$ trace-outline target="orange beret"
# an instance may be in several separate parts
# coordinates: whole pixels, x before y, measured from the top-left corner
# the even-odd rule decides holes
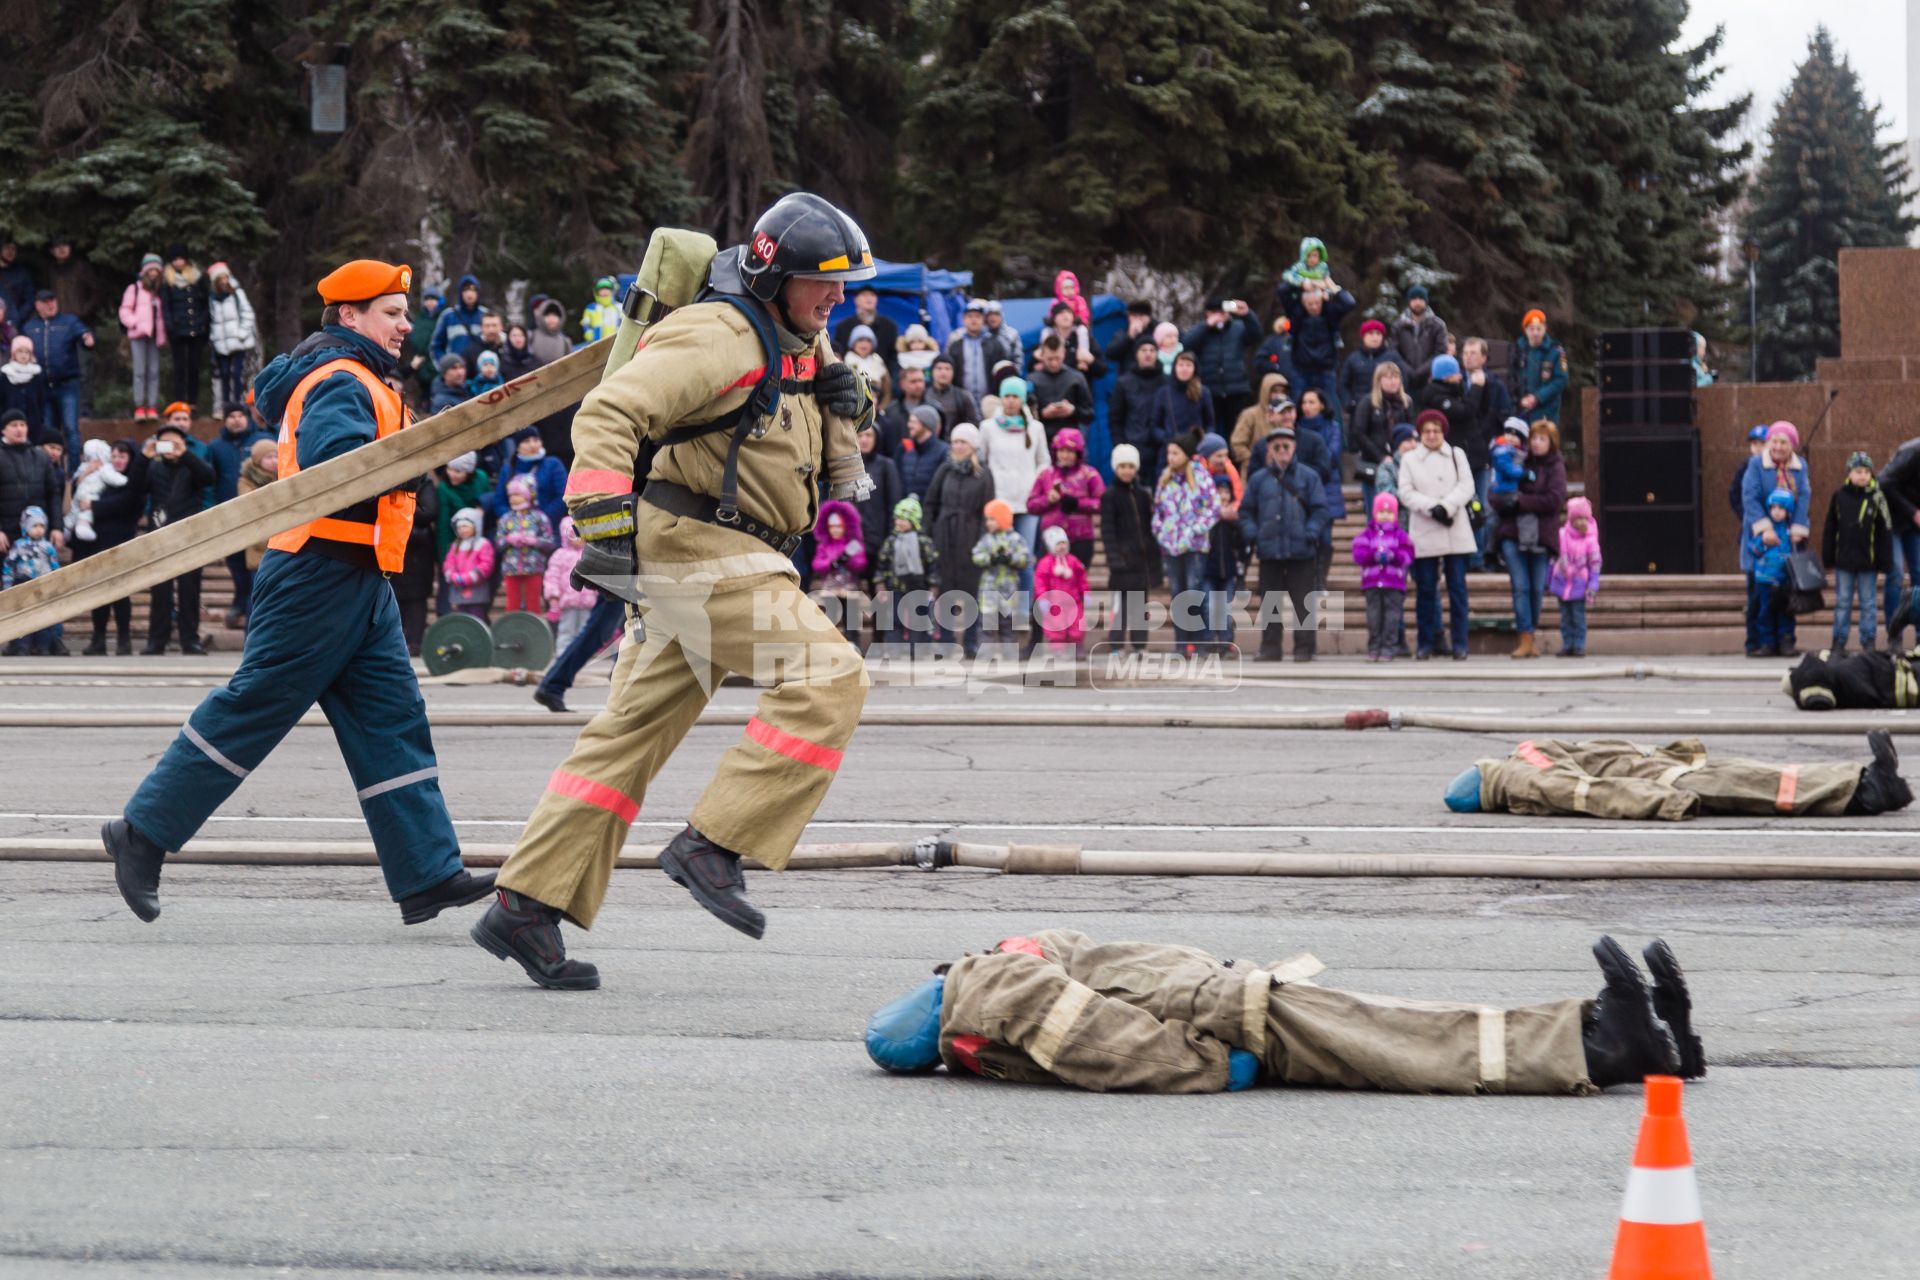
[[[345,263],[319,281],[317,288],[323,302],[328,304],[355,303],[390,294],[405,294],[410,292],[412,276],[410,265],[396,265],[370,259],[360,259]]]
[[[1543,325],[1547,323],[1547,318],[1543,310],[1536,308],[1528,311],[1523,315],[1521,324],[1523,328],[1537,321]]]
[[[184,413],[191,416],[193,412],[192,406],[187,403],[176,401],[167,405],[163,413],[163,417],[169,417],[176,413]]]

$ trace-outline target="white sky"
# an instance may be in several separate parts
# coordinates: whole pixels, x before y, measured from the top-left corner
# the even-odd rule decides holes
[[[1805,54],[1807,40],[1816,26],[1826,24],[1838,52],[1847,58],[1860,78],[1869,104],[1878,100],[1889,123],[1889,139],[1906,137],[1906,5],[1899,0],[1846,0],[1824,5],[1809,5],[1803,0],[1693,0],[1683,36],[1687,44],[1695,43],[1721,24],[1727,29],[1718,60],[1724,69],[1718,84],[1721,100],[1751,91],[1758,125],[1755,136],[1761,139],[1778,99]]]

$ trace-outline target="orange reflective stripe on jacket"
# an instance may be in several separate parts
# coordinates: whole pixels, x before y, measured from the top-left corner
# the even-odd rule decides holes
[[[402,571],[406,545],[412,529],[416,499],[413,493],[383,495],[378,499],[373,523],[334,517],[322,517],[269,539],[268,547],[296,553],[312,538],[372,547],[380,570],[388,574]],[[308,373],[296,386],[285,409],[278,441],[279,477],[285,478],[298,472],[297,433],[305,395],[315,384],[337,373],[349,372],[366,387],[374,408],[377,441],[409,426],[410,417],[399,395],[356,359],[329,360]]]

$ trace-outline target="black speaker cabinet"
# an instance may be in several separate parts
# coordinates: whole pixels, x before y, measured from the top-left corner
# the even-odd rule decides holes
[[[1601,363],[1613,362],[1636,363],[1674,361],[1690,361],[1693,355],[1693,337],[1686,329],[1628,329],[1604,331],[1599,335],[1598,358]]]
[[[1704,552],[1700,498],[1700,452],[1696,433],[1662,435],[1605,435],[1599,451],[1600,509],[1599,516],[1603,555],[1607,567],[1611,572],[1634,574],[1697,574],[1703,572]]]
[[[1659,434],[1690,428],[1694,421],[1694,399],[1690,390],[1679,394],[1632,393],[1628,394],[1602,394],[1599,398],[1599,421],[1602,428],[1628,428],[1644,434]]]
[[[1691,361],[1639,362],[1603,362],[1598,367],[1598,386],[1602,396],[1641,394],[1691,395],[1695,387],[1695,374]]]

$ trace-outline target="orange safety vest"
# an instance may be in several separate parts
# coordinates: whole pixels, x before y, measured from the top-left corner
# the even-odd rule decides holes
[[[380,495],[372,523],[337,516],[319,518],[269,539],[269,548],[297,553],[311,537],[371,547],[380,570],[388,574],[397,573],[403,569],[406,546],[413,524],[417,496],[410,492]],[[409,426],[412,419],[401,398],[360,361],[343,358],[323,363],[300,380],[287,403],[278,439],[278,474],[282,479],[298,473],[297,434],[305,394],[319,382],[339,372],[349,372],[365,386],[374,405],[377,441]]]

